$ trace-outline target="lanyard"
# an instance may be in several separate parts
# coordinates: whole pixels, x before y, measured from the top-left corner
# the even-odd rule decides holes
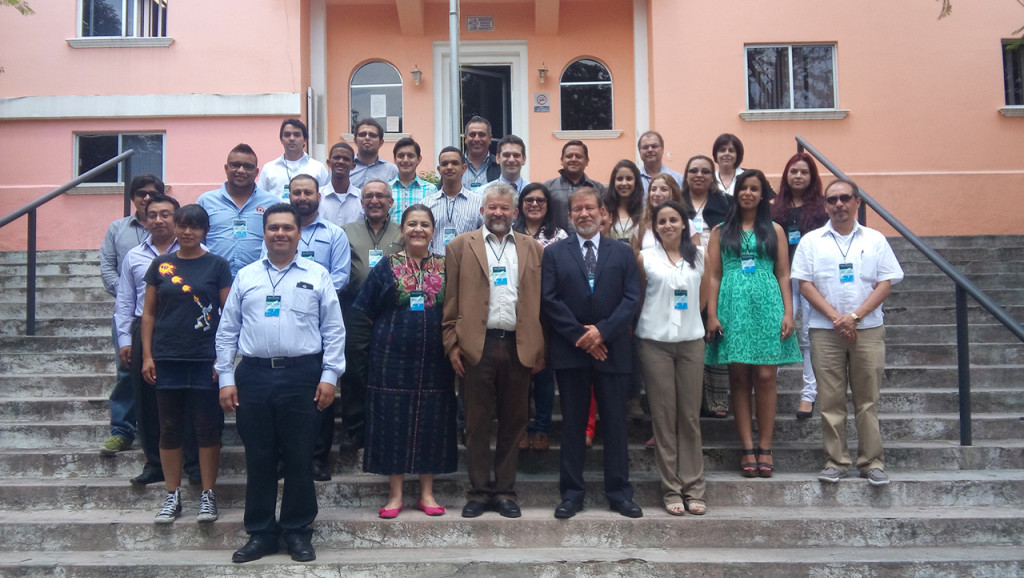
[[[315,228],[314,231],[310,236],[309,242],[305,239],[300,236],[300,240],[302,241],[305,246],[311,248],[313,243],[315,242],[317,234]]]
[[[272,280],[269,265],[264,268],[268,276],[268,280],[272,286],[273,295],[277,295],[276,288],[283,280],[287,275],[290,270],[294,264],[293,262],[283,271],[276,283]]]
[[[444,194],[446,201],[446,206],[445,204],[448,225],[454,226],[455,205],[457,197],[453,199]]]
[[[842,249],[839,243],[837,238],[834,233],[830,231],[830,234],[832,237],[843,258],[843,262],[846,263],[847,261],[847,255],[852,247],[853,240],[852,233],[851,234],[850,242],[845,252]]]
[[[381,240],[386,232],[390,220],[386,218],[381,228],[380,233],[375,235],[370,225],[368,219],[364,221],[368,234],[373,244],[373,248],[378,251],[379,247],[379,244]]]
[[[498,263],[502,263],[502,257],[508,245],[504,238],[500,243],[501,245],[501,252],[499,253],[495,250],[493,245],[490,239],[488,239],[487,244],[495,258]],[[510,232],[506,235],[511,235],[512,233]]]

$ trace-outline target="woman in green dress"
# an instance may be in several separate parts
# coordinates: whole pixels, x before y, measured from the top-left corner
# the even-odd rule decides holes
[[[707,263],[709,281],[706,364],[729,364],[731,404],[742,448],[741,471],[745,477],[771,477],[774,469],[772,443],[777,397],[777,365],[802,361],[797,341],[793,336],[794,328],[786,235],[782,228],[771,220],[769,199],[764,194],[770,186],[762,171],[746,170],[736,186],[735,202],[722,224],[714,228],[710,236]],[[751,407],[752,394],[758,423],[759,442],[756,448],[753,443]]]

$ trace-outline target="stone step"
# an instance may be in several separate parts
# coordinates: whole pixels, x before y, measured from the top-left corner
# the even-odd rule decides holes
[[[101,317],[112,318],[114,311],[114,302],[112,298],[108,301],[89,301],[71,302],[65,301],[43,302],[36,302],[36,313],[38,317],[56,318]],[[7,319],[25,319],[25,303],[17,303],[0,303],[0,318]]]
[[[888,311],[886,317],[886,340],[889,345],[893,345],[902,343],[955,344],[957,327],[955,323],[947,324],[921,325],[895,325],[887,322],[891,320]],[[991,344],[1000,343],[1014,345],[1021,345],[1021,340],[1008,329],[989,316],[990,323],[968,323],[968,335],[970,344]]]
[[[970,260],[951,263],[958,269],[969,277],[979,274],[1019,271],[1024,264],[1020,263],[1024,258],[1024,250],[1022,250],[1014,260],[1006,261],[999,261],[987,258],[983,260]],[[935,264],[928,260],[900,260],[901,267],[907,276],[920,274],[945,275]]]
[[[964,236],[931,236],[923,237],[924,242],[936,249],[944,249],[948,247],[981,248],[989,249],[1001,247],[1024,247],[1024,236],[1020,235],[966,235]],[[908,240],[899,235],[887,239],[895,249],[909,248],[915,250]]]
[[[897,325],[912,325],[916,324],[929,325],[956,324],[956,315],[955,300],[951,292],[948,299],[941,304],[922,305],[913,303],[894,305],[887,302],[884,307],[884,319],[886,326]],[[968,298],[968,319],[969,327],[978,324],[986,325],[994,323],[998,323],[990,313],[972,300]],[[1017,305],[1001,305],[1011,317],[1020,323],[1024,323],[1024,304]]]
[[[37,302],[71,302],[108,301],[113,302],[113,298],[100,286],[95,287],[56,287],[36,288]],[[26,287],[8,288],[0,293],[0,303],[14,303],[25,305]]]
[[[36,269],[37,275],[74,275],[91,276],[100,274],[99,262],[86,261],[62,262],[42,262],[37,260],[37,265]],[[0,277],[7,277],[27,275],[27,265],[23,263],[0,263]]]
[[[36,259],[38,263],[70,263],[87,261],[94,262],[98,265],[99,259],[99,250],[77,249],[70,250],[61,250],[39,251],[37,253]],[[4,252],[0,252],[0,263],[7,264],[19,264],[24,265],[27,261],[26,251],[8,251]]]
[[[987,292],[991,290],[996,290],[1007,288],[1020,287],[1024,282],[1024,269],[1019,268],[1011,270],[967,275],[973,282]],[[894,292],[897,288],[902,291],[925,289],[942,289],[948,286],[951,291],[954,289],[955,285],[951,278],[940,272],[932,274],[906,274],[906,278],[894,287]]]
[[[86,336],[98,337],[105,336],[110,336],[112,309],[111,314],[105,316],[73,318],[36,318],[36,335],[43,336],[73,337]],[[25,325],[24,314],[15,319],[0,319],[0,335],[25,335]]]
[[[660,508],[650,507],[642,520],[627,519],[600,507],[582,511],[571,521],[553,519],[551,507],[524,508],[522,518],[508,521],[492,513],[473,519],[459,518],[456,512],[434,519],[411,510],[398,520],[380,520],[375,509],[323,509],[314,524],[316,542],[322,549],[453,548],[507,549],[511,554],[520,548],[710,548],[725,544],[738,548],[806,548],[834,546],[837,541],[848,547],[917,547],[1020,546],[1024,540],[1024,509],[1008,506],[960,508],[928,507],[872,507],[866,512],[864,508],[808,507],[762,508],[713,506],[707,516],[670,516]],[[140,551],[223,550],[226,555],[245,542],[241,509],[223,509],[217,523],[202,526],[194,522],[195,504],[187,504],[181,520],[167,527],[152,523],[153,511],[65,511],[61,510],[8,512],[0,529],[0,539],[9,551],[109,550],[113,543],[121,550]],[[695,524],[691,531],[683,531],[684,524]]]
[[[97,287],[102,288],[103,284],[97,267],[94,275],[64,275],[60,274],[48,275],[37,275],[37,288],[91,287]],[[0,288],[7,289],[24,289],[27,285],[27,277],[23,274],[19,275],[10,275],[0,276]]]
[[[901,288],[902,283],[893,287],[891,295],[885,301],[885,307],[908,307],[915,308],[927,306],[946,305],[955,305],[954,289],[952,285],[946,286],[939,285],[932,289],[919,288],[907,289]],[[1024,304],[1024,289],[1014,287],[985,290],[989,297],[1004,308],[1017,305]],[[968,302],[973,305],[974,300],[968,297]]]
[[[52,353],[57,355],[75,353],[108,353],[113,360],[113,346],[110,333],[110,326],[108,322],[106,335],[100,336],[0,336],[0,352],[24,354],[41,353]]]

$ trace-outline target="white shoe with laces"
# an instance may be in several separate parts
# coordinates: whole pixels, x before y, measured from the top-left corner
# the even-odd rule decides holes
[[[203,491],[200,498],[199,512],[197,518],[198,522],[212,522],[218,519],[218,510],[213,489]]]

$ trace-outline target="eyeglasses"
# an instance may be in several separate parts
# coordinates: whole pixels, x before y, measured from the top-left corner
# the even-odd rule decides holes
[[[374,131],[363,131],[356,134],[355,136],[361,138],[365,138],[370,137],[375,138],[379,138],[379,134]]]
[[[687,171],[690,174],[700,174],[709,175],[713,172],[709,169],[692,168]]]
[[[150,196],[156,195],[157,192],[145,190],[138,190],[132,194],[132,198],[144,198]]]
[[[231,162],[227,163],[228,167],[233,170],[243,169],[247,171],[251,171],[256,170],[257,166],[255,164],[238,162]]]
[[[842,194],[833,196],[827,197],[826,196],[825,200],[828,204],[833,205],[837,204],[837,201],[840,201],[845,204],[851,202],[855,195],[847,194]]]
[[[534,198],[525,198],[523,202],[526,204],[531,204],[542,205],[547,204],[547,200],[542,197],[536,197]]]
[[[369,192],[363,194],[363,199],[369,200],[370,199],[389,199],[392,197],[385,193],[377,193]]]
[[[578,206],[572,208],[570,212],[577,215],[582,214],[585,212],[590,213],[599,212],[600,208],[596,206]]]

